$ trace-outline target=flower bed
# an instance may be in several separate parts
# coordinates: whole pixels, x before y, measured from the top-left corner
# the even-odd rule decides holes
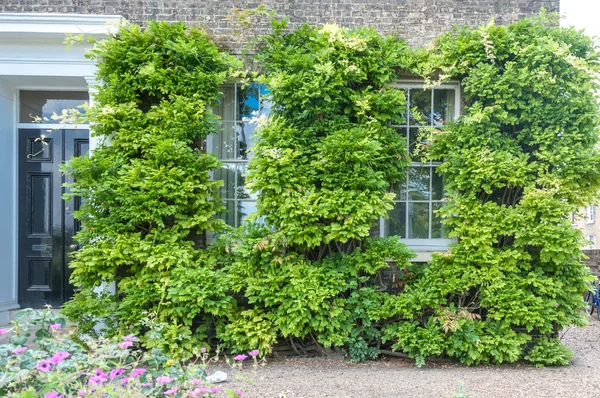
[[[172,360],[159,349],[143,350],[137,336],[129,335],[109,339],[96,336],[75,336],[73,328],[66,328],[66,319],[48,309],[43,311],[27,309],[18,313],[10,328],[0,330],[0,334],[9,336],[7,344],[0,345],[0,396],[31,398],[35,397],[54,398],[83,396],[88,397],[212,397],[220,394],[240,398],[245,394],[238,390],[230,390],[208,383],[207,366],[219,359],[219,351],[213,353],[203,347],[195,361],[182,362]],[[232,366],[241,367],[241,362],[250,356],[258,364],[258,349],[246,354],[239,354],[233,358]],[[27,345],[33,334],[33,343]],[[158,332],[155,338],[161,338]]]

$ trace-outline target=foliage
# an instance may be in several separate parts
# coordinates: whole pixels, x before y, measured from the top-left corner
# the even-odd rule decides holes
[[[10,333],[9,342],[0,346],[0,395],[10,397],[34,398],[42,396],[49,398],[81,396],[92,397],[138,397],[142,396],[159,397],[170,396],[183,397],[214,396],[222,389],[208,384],[205,379],[207,367],[215,358],[210,358],[208,353],[201,354],[199,362],[186,364],[171,359],[159,349],[139,350],[139,340],[131,335],[111,339],[86,336],[74,338],[73,331],[65,328],[65,319],[50,310],[40,311],[27,309],[17,313],[10,329],[1,329],[2,334]],[[30,346],[25,346],[34,328],[39,328]],[[237,392],[227,391],[228,396],[238,396]],[[162,338],[156,330],[155,338]]]
[[[468,398],[472,396],[470,393],[466,393],[464,389],[464,384],[462,381],[459,386],[459,391],[454,393],[453,392],[452,398]]]
[[[474,29],[456,30],[439,38],[422,70],[435,66],[441,79],[461,79],[466,103],[464,114],[458,121],[439,130],[431,130],[427,137],[429,159],[444,162],[437,170],[445,175],[448,202],[441,211],[450,235],[458,241],[447,253],[436,255],[420,279],[408,287],[404,297],[390,298],[389,306],[407,318],[386,332],[397,336],[396,347],[418,358],[426,354],[444,353],[466,364],[513,362],[522,359],[541,364],[566,364],[571,354],[556,338],[558,331],[573,324],[585,324],[582,296],[591,278],[588,270],[581,261],[581,233],[571,227],[567,216],[596,197],[600,183],[600,157],[598,151],[598,104],[594,93],[597,89],[598,55],[594,43],[581,32],[557,27],[556,21],[543,14],[538,18],[522,20],[507,27],[490,24]],[[417,335],[427,342],[416,343]]]
[[[218,245],[233,291],[242,296],[239,310],[233,313],[220,333],[222,340],[238,351],[254,346],[268,352],[274,342],[286,340],[300,353],[308,351],[323,352],[323,348],[349,345],[353,361],[376,357],[379,351],[367,345],[378,342],[378,332],[368,314],[369,309],[375,308],[385,293],[375,292],[368,282],[379,270],[388,267],[388,260],[396,260],[399,267],[405,267],[413,254],[394,238],[379,240],[368,236],[373,225],[391,209],[393,197],[390,187],[404,176],[408,158],[403,140],[388,124],[401,122],[404,109],[404,94],[393,86],[397,67],[401,67],[409,53],[404,44],[391,37],[382,37],[371,29],[347,30],[330,24],[320,28],[304,26],[292,32],[285,32],[285,22],[276,22],[272,33],[261,40],[259,56],[274,107],[271,117],[258,128],[247,178],[249,189],[259,193],[255,218],[264,221],[264,226],[248,223],[238,231],[223,236]]]
[[[74,158],[66,169],[76,180],[71,186],[71,196],[80,196],[84,202],[76,213],[82,227],[76,238],[82,245],[71,264],[74,269],[71,282],[80,290],[73,301],[67,303],[65,312],[89,332],[94,322],[106,316],[106,309],[113,311],[114,319],[106,323],[112,333],[116,332],[115,326],[141,333],[140,338],[145,342],[144,331],[138,326],[145,313],[152,312],[169,325],[165,349],[183,355],[206,339],[205,329],[197,326],[215,316],[226,314],[234,303],[228,294],[223,272],[217,268],[214,258],[206,253],[206,231],[223,231],[225,223],[216,216],[224,209],[217,192],[221,182],[211,180],[210,172],[220,165],[215,156],[204,153],[204,139],[215,131],[217,120],[208,107],[219,99],[221,86],[238,64],[234,58],[220,52],[202,30],[187,28],[182,24],[152,23],[144,30],[135,25],[124,26],[112,37],[97,44],[89,56],[96,61],[99,85],[94,105],[88,112],[94,135],[100,142],[89,158]],[[102,297],[105,308],[97,306],[98,290],[116,281],[117,294],[111,298],[107,295]]]
[[[214,325],[219,341],[237,353],[256,348],[268,354],[276,343],[287,341],[298,353],[323,352],[328,348],[345,347],[352,362],[377,357],[382,344],[410,355],[421,367],[430,356],[448,356],[468,365],[526,360],[539,365],[566,365],[571,354],[557,339],[559,329],[584,323],[582,294],[591,278],[580,257],[581,233],[571,228],[567,215],[593,200],[600,188],[597,91],[598,54],[592,41],[577,30],[558,28],[553,16],[544,15],[505,26],[486,25],[476,29],[462,28],[441,36],[431,50],[411,51],[395,38],[381,36],[369,28],[350,30],[331,25],[305,26],[288,33],[285,22],[273,21],[273,32],[259,40],[259,57],[274,106],[271,117],[259,121],[247,177],[248,187],[258,195],[256,215],[238,229],[221,235],[213,248],[206,249],[206,232],[224,232],[224,225],[216,216],[223,209],[216,191],[220,183],[208,176],[220,163],[202,150],[205,137],[215,130],[215,118],[207,108],[218,99],[219,87],[231,73],[232,59],[220,53],[203,33],[176,25],[151,24],[145,32],[128,26],[94,50],[102,85],[89,117],[103,143],[89,159],[75,159],[69,168],[76,181],[71,192],[86,199],[78,215],[84,227],[77,237],[84,245],[75,258],[73,280],[81,290],[65,310],[89,332],[100,319],[113,334],[119,327],[139,333],[147,348],[160,348],[179,356],[194,353]],[[370,233],[393,206],[392,185],[403,179],[409,161],[403,138],[389,125],[402,124],[406,109],[403,93],[393,85],[401,72],[419,72],[429,84],[459,79],[464,93],[464,117],[439,129],[425,127],[420,151],[427,159],[442,162],[437,171],[445,175],[447,202],[440,213],[455,244],[448,252],[436,255],[427,267],[408,263],[413,254],[395,238],[373,238]],[[404,291],[394,296],[384,292],[375,280],[393,261],[401,272]],[[148,311],[156,313],[163,339],[153,339],[149,328],[139,323]],[[116,278],[117,295],[99,293],[101,287]],[[273,16],[261,8],[256,15]]]
[[[573,352],[566,347],[556,338],[541,338],[534,341],[534,347],[525,355],[525,359],[535,364],[539,367],[548,366],[565,366],[569,364],[569,359],[573,357]]]

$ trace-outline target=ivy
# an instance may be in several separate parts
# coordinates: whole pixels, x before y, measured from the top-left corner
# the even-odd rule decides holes
[[[581,233],[571,227],[568,216],[595,198],[599,187],[600,154],[597,149],[598,106],[594,91],[598,89],[595,75],[598,71],[598,54],[593,41],[577,30],[559,28],[554,18],[543,14],[537,18],[522,20],[507,27],[490,24],[474,29],[456,30],[440,37],[429,55],[430,68],[435,64],[445,79],[461,79],[466,104],[463,116],[457,122],[428,133],[428,159],[444,162],[437,170],[445,175],[448,202],[441,211],[450,235],[458,241],[447,253],[435,255],[423,277],[410,287],[404,297],[390,300],[402,309],[407,321],[388,331],[399,335],[396,347],[418,356],[424,353],[402,334],[410,324],[412,334],[432,333],[432,319],[445,323],[455,308],[473,317],[456,318],[453,329],[437,332],[444,337],[438,348],[466,364],[512,362],[523,359],[539,364],[566,364],[571,354],[558,340],[558,331],[566,327],[585,324],[582,295],[591,279],[589,271],[581,260]]]
[[[411,54],[403,42],[391,37],[382,37],[371,29],[350,30],[327,24],[320,28],[306,25],[290,33],[278,24],[271,35],[262,38],[258,58],[265,73],[262,81],[268,85],[274,106],[271,116],[258,130],[247,177],[248,187],[258,194],[256,218],[264,223],[263,227],[248,225],[241,232],[224,236],[220,243],[228,274],[235,292],[243,296],[249,308],[231,316],[221,338],[232,343],[236,350],[244,350],[256,345],[269,352],[274,341],[288,341],[296,351],[323,352],[324,348],[348,345],[355,361],[378,356],[378,350],[367,344],[376,345],[380,333],[367,311],[387,294],[375,291],[368,282],[379,271],[388,267],[388,260],[396,261],[402,269],[413,254],[395,238],[379,239],[369,237],[370,230],[392,207],[393,194],[390,187],[404,177],[408,159],[404,141],[389,124],[401,122],[405,107],[403,92],[395,87],[396,69],[407,63]]]
[[[368,28],[350,30],[328,25],[287,30],[286,23],[273,20],[273,32],[259,40],[258,56],[274,107],[269,119],[260,119],[247,177],[248,188],[258,195],[256,215],[236,230],[227,230],[217,214],[224,210],[217,193],[221,182],[209,178],[220,162],[204,152],[204,139],[217,128],[209,106],[219,101],[220,87],[228,78],[243,76],[235,59],[220,52],[203,32],[176,24],[151,23],[146,31],[129,25],[93,50],[101,86],[89,116],[101,144],[88,159],[75,158],[66,169],[75,177],[71,195],[85,198],[77,216],[83,226],[76,238],[84,245],[76,255],[72,280],[80,291],[64,310],[90,334],[100,318],[113,333],[120,327],[144,334],[140,321],[150,311],[165,324],[163,348],[180,357],[205,341],[213,329],[219,342],[235,352],[256,349],[268,354],[275,344],[286,342],[299,353],[322,353],[329,349],[345,348],[353,362],[373,358],[389,347],[407,354],[421,365],[431,356],[448,356],[468,365],[525,360],[540,366],[567,364],[571,354],[557,339],[561,328],[585,324],[582,295],[592,277],[581,260],[581,233],[571,227],[567,216],[595,200],[600,186],[600,155],[598,151],[598,53],[592,40],[574,29],[559,28],[553,16],[543,15],[506,26],[486,25],[475,29],[461,28],[441,36],[431,49],[409,50],[404,43]],[[370,235],[393,205],[393,184],[403,180],[409,161],[404,140],[390,125],[402,124],[406,106],[403,92],[393,85],[401,74],[416,73],[430,85],[459,80],[464,94],[464,113],[459,119],[440,128],[425,128],[418,154],[442,164],[436,169],[445,177],[446,204],[440,211],[449,235],[457,241],[447,252],[436,254],[426,268],[409,262],[415,255],[395,238],[378,238]],[[377,280],[392,262],[397,268],[403,291],[394,295],[384,292]],[[117,293],[113,297],[98,289],[116,280]],[[221,234],[212,248],[207,248],[207,232]]]
[[[89,158],[75,158],[66,168],[77,181],[70,186],[72,195],[86,199],[75,214],[83,226],[76,238],[82,245],[71,264],[74,269],[71,280],[79,291],[73,300],[65,305],[64,312],[74,319],[91,319],[82,325],[90,331],[94,321],[106,316],[113,333],[119,328],[143,333],[139,323],[148,313],[156,313],[158,321],[172,325],[165,344],[172,353],[180,355],[206,340],[206,335],[199,322],[211,316],[227,314],[234,303],[228,292],[223,271],[216,268],[216,260],[206,252],[206,232],[221,232],[226,226],[216,215],[224,209],[217,192],[222,181],[212,181],[210,172],[221,165],[217,159],[203,151],[205,138],[216,130],[217,119],[208,107],[219,100],[221,87],[238,63],[233,57],[221,53],[203,31],[188,28],[181,24],[151,23],[145,31],[134,25],[127,25],[110,38],[97,44],[89,56],[96,62],[99,84],[89,116],[94,135],[100,142]],[[96,291],[114,281],[117,292],[111,303],[100,309],[92,304],[100,297]]]

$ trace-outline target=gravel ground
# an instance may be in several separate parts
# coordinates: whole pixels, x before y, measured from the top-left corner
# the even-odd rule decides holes
[[[342,360],[329,360],[313,358],[292,358],[285,360],[273,360],[265,366],[254,371],[250,368],[243,371],[222,369],[229,373],[230,381],[222,384],[224,388],[238,387],[244,390],[247,397],[276,397],[285,398],[334,397],[338,398],[353,397],[365,398],[370,397],[452,397],[454,392],[458,392],[460,384],[464,382],[464,390],[474,398],[525,397],[529,398],[548,397],[560,397],[579,398],[600,397],[600,383],[597,372],[600,364],[600,323],[594,315],[589,326],[581,328],[571,328],[563,337],[566,344],[574,351],[575,355],[570,366],[566,367],[538,369],[524,364],[504,366],[468,367],[452,364],[430,364],[420,369],[415,367],[413,361],[393,358],[359,364],[350,364]]]

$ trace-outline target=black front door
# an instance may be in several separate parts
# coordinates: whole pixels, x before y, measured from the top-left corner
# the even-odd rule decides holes
[[[72,157],[85,155],[88,150],[88,130],[57,130],[50,132],[38,129],[20,129],[18,156],[19,160],[18,241],[18,275],[19,303],[22,308],[31,307],[41,309],[46,303],[58,308],[73,295],[73,289],[69,282],[70,271],[68,267],[71,252],[78,247],[72,236],[78,231],[79,225],[72,215],[79,205],[78,200],[63,201],[62,196],[65,190],[62,185],[69,179],[59,171],[59,165]],[[45,144],[40,141],[42,134],[46,135]]]

